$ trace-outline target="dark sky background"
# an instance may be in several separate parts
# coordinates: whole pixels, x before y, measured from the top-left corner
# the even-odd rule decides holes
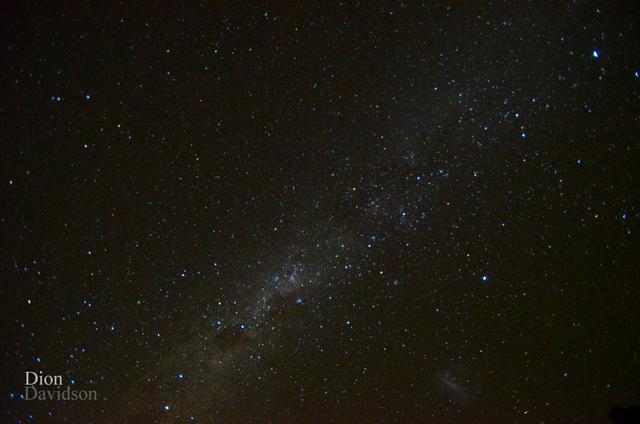
[[[639,257],[640,7],[637,2],[485,2],[277,3],[249,6],[249,2],[150,4],[4,1],[0,19],[1,197],[0,238],[2,346],[1,422],[213,422],[604,423],[611,406],[640,404],[640,261]],[[98,402],[22,401],[26,369],[64,376],[65,385],[99,392]]]

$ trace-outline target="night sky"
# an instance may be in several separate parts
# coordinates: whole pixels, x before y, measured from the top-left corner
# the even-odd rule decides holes
[[[299,2],[252,5],[247,2],[144,4],[8,1],[0,6],[1,207],[0,212],[1,422],[235,423],[264,422],[528,423],[605,422],[612,406],[640,404],[640,172],[640,3],[552,2],[350,3]],[[25,370],[63,376],[65,386],[97,391],[98,401],[24,400]]]

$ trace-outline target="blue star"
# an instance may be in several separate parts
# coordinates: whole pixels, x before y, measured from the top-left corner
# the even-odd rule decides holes
[[[171,409],[172,408],[168,405],[164,405],[164,408],[162,408],[166,411],[170,411]]]
[[[597,50],[593,50],[592,55],[592,57],[597,59],[598,57],[599,59],[599,52]]]
[[[482,275],[481,279],[483,283],[487,283],[489,280],[489,276],[485,274],[486,275]]]

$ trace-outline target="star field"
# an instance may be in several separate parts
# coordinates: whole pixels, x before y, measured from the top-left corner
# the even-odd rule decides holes
[[[2,144],[0,238],[3,360],[0,399],[1,422],[176,422],[223,423],[268,422],[525,423],[604,422],[612,406],[640,404],[640,347],[637,160],[640,149],[640,10],[636,3],[578,2],[565,4],[501,3],[275,3],[93,4],[64,6],[50,2],[10,2],[3,7],[0,100]],[[63,376],[65,386],[98,392],[95,401],[25,400],[25,370]]]

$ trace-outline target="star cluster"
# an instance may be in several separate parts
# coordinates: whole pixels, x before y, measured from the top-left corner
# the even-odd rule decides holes
[[[351,422],[600,422],[612,406],[640,402],[638,187],[640,57],[639,8],[633,1],[609,5],[590,1],[541,5],[530,3],[275,3],[261,6],[240,2],[163,5],[91,4],[65,7],[51,2],[8,3],[2,16],[1,129],[3,144],[0,166],[3,360],[1,403],[2,422]],[[73,402],[24,400],[24,372],[30,370],[62,375],[67,386],[97,390],[99,400]]]

